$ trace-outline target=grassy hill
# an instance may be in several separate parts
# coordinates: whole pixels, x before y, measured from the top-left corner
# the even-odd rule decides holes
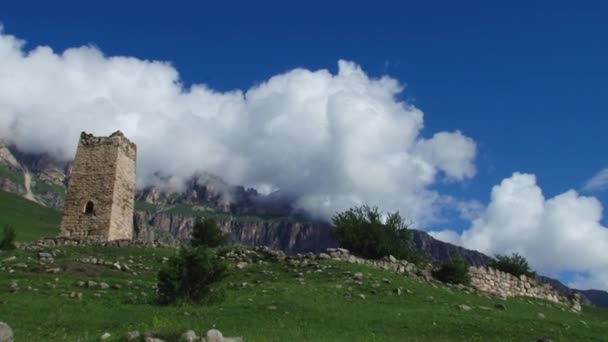
[[[586,307],[581,314],[573,313],[554,303],[526,298],[503,300],[468,293],[441,285],[425,283],[403,275],[333,260],[320,260],[306,266],[280,262],[253,263],[242,269],[231,267],[229,275],[215,287],[225,297],[222,302],[204,306],[184,304],[166,307],[156,305],[154,301],[157,270],[163,265],[163,259],[175,254],[175,249],[161,248],[156,249],[104,247],[60,247],[43,250],[55,254],[54,262],[39,260],[38,252],[22,250],[0,252],[0,321],[6,322],[14,329],[17,341],[98,341],[104,332],[112,333],[111,341],[121,341],[127,331],[151,331],[168,341],[175,341],[182,332],[192,328],[199,334],[215,326],[228,336],[243,336],[246,341],[534,341],[544,335],[555,341],[608,341],[608,310]],[[0,222],[15,225],[21,240],[56,234],[60,213],[12,195],[0,192]],[[110,265],[115,262],[128,265],[131,271],[117,270]],[[355,272],[363,272],[363,280],[359,283],[352,278]],[[84,284],[93,280],[97,285],[89,287]],[[83,260],[93,258],[99,261],[95,264]],[[497,309],[495,304],[502,304],[507,309]],[[463,304],[471,310],[458,308]]]
[[[17,195],[2,191],[0,191],[0,229],[6,224],[12,225],[16,229],[18,241],[30,241],[47,236],[54,236],[58,234],[61,218],[61,213],[55,209],[49,208],[23,198]]]
[[[199,332],[215,327],[229,336],[243,336],[248,341],[531,341],[545,335],[556,341],[608,341],[608,310],[585,307],[583,314],[572,313],[553,303],[517,297],[506,301],[466,293],[459,290],[420,282],[409,277],[363,266],[325,259],[305,267],[279,263],[254,264],[243,269],[231,268],[229,276],[215,288],[224,290],[224,302],[204,306],[182,305],[163,307],[154,304],[156,273],[163,259],[175,253],[173,249],[157,249],[98,247],[59,247],[53,265],[39,265],[35,251],[19,251],[0,254],[0,290],[0,319],[13,327],[18,341],[96,341],[105,332],[110,332],[117,342],[128,331],[152,331],[170,341],[189,328]],[[128,264],[135,274],[114,269],[110,266],[80,262],[84,257]],[[110,288],[80,286],[78,282],[106,282]],[[354,281],[352,275],[361,271],[364,276],[360,284]],[[13,293],[7,292],[15,280],[19,289]],[[48,273],[47,268],[61,268],[60,273]],[[457,307],[462,304],[471,306],[470,312]],[[505,310],[494,308],[497,303],[504,304]],[[6,272],[10,266],[14,273]],[[5,260],[14,255],[15,260]],[[401,296],[394,291],[401,289]]]

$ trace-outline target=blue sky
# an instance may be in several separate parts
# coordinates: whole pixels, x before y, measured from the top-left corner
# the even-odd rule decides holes
[[[86,5],[80,2],[20,2],[0,3],[0,18],[5,32],[27,41],[27,48],[49,44],[57,53],[71,47],[92,44],[108,56],[131,56],[144,60],[171,61],[185,87],[201,82],[218,91],[249,88],[276,75],[300,67],[311,70],[328,69],[333,73],[338,72],[337,61],[343,59],[355,62],[372,78],[387,75],[405,84],[406,90],[398,95],[424,112],[423,136],[430,137],[436,132],[459,130],[476,142],[475,176],[458,182],[443,181],[434,183],[432,188],[465,200],[476,200],[488,205],[491,188],[516,172],[533,174],[547,199],[573,189],[595,197],[608,207],[608,190],[582,191],[586,181],[608,166],[606,156],[608,117],[608,3],[601,1],[578,3],[567,1],[462,1],[374,2],[370,1],[324,2],[252,2],[230,3],[175,2],[165,3],[104,1]],[[437,222],[431,229],[455,228],[459,231],[470,226],[471,222],[455,218],[450,222]],[[605,226],[608,221],[603,217],[600,222]]]

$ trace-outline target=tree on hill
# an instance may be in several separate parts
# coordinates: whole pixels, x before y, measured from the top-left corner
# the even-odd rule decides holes
[[[517,253],[514,253],[510,256],[495,254],[495,260],[488,265],[493,268],[516,276],[525,275],[532,278],[536,276],[536,272],[531,269],[526,259],[522,256]]]
[[[11,225],[5,224],[4,227],[2,235],[2,239],[0,239],[0,250],[11,250],[16,248],[15,244],[16,234],[15,229]]]
[[[433,271],[433,277],[443,282],[448,283],[457,284],[470,285],[471,279],[468,271],[468,267],[459,253],[453,252],[451,255],[451,262],[443,263],[439,269]]]
[[[211,285],[219,281],[225,277],[227,267],[226,263],[217,256],[214,251],[204,246],[197,247],[186,247],[182,248],[177,256],[170,258],[166,266],[158,272],[158,300],[159,304],[166,305],[181,301],[191,302],[199,304],[208,302],[211,297]]]
[[[205,218],[196,222],[193,227],[191,245],[195,247],[198,246],[217,247],[224,243],[225,239],[224,234],[218,226],[215,220],[211,218]]]
[[[400,259],[404,259],[416,263],[421,263],[424,259],[419,253],[408,246],[406,242],[412,239],[412,235],[407,225],[399,214],[399,212],[387,213],[387,218],[383,222],[382,213],[377,207],[372,207],[364,205],[349,209],[334,216],[332,220],[335,227],[334,233],[340,242],[342,246],[363,257],[374,259],[390,255]]]

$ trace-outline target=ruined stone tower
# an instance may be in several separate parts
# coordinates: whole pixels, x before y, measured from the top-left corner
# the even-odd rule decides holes
[[[107,240],[132,239],[135,179],[136,145],[128,140],[121,132],[117,131],[108,137],[98,137],[82,132],[73,165],[65,202],[60,231],[60,236],[86,239]]]

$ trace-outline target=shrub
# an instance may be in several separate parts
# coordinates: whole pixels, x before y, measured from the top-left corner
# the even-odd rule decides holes
[[[11,250],[16,248],[15,243],[16,233],[14,228],[10,225],[6,224],[4,227],[2,235],[2,239],[0,241],[0,250]]]
[[[410,248],[407,243],[412,237],[411,233],[398,212],[392,213],[388,213],[387,218],[383,223],[382,218],[382,214],[377,207],[359,206],[337,214],[332,220],[335,227],[334,233],[340,242],[342,246],[363,257],[374,259],[390,255],[400,259],[404,259],[416,263],[420,263],[424,260],[418,252]]]
[[[443,263],[439,269],[433,271],[433,277],[443,282],[448,283],[457,284],[470,285],[471,279],[468,271],[468,267],[460,255],[460,254],[454,252],[451,255],[451,262]]]
[[[536,274],[530,267],[526,259],[522,256],[514,252],[510,257],[505,255],[495,255],[495,260],[491,262],[488,266],[501,271],[509,273],[516,276],[525,275],[532,278],[536,276]]]
[[[180,300],[196,303],[206,303],[210,298],[212,284],[219,281],[225,276],[225,272],[227,267],[224,261],[220,259],[209,248],[200,247],[188,247],[182,248],[177,256],[170,258],[167,265],[158,272],[158,303],[165,305],[174,303]]]
[[[215,247],[219,246],[224,243],[225,238],[223,233],[216,223],[215,219],[209,218],[204,218],[203,220],[199,220],[194,224],[193,228],[191,244],[193,246],[200,246]]]

